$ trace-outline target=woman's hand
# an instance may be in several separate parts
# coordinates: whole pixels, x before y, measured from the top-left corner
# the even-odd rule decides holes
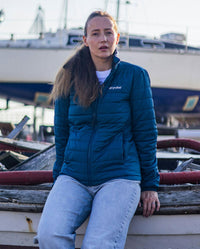
[[[151,216],[154,212],[155,210],[158,211],[160,207],[160,202],[158,197],[158,193],[155,191],[144,191],[141,193],[140,204],[139,202],[139,207],[141,207],[141,201],[143,204],[143,216],[147,217]]]

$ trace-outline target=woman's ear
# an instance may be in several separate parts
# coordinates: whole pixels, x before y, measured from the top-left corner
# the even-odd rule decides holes
[[[83,42],[85,46],[88,46],[87,41],[87,37],[85,36],[83,36]]]
[[[118,33],[117,35],[116,46],[119,42],[120,34]]]

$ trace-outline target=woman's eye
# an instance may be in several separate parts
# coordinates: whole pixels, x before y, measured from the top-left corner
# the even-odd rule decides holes
[[[93,36],[97,36],[99,34],[97,33],[92,33]]]
[[[113,33],[111,31],[107,31],[106,33],[107,35],[111,35]]]

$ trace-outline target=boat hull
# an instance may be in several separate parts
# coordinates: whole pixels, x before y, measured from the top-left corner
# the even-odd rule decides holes
[[[151,49],[123,48],[119,50],[119,58],[133,64],[139,65],[144,68],[149,72],[151,79],[152,87],[181,89],[196,90],[200,90],[199,78],[200,56],[200,52],[189,52],[176,50],[156,49]],[[0,48],[1,56],[0,60],[1,64],[0,73],[0,81],[5,83],[9,82],[28,83],[34,82],[35,83],[46,83],[53,82],[58,71],[61,66],[69,57],[73,55],[77,48],[73,47],[59,49],[53,48]]]
[[[141,49],[133,48],[125,49],[119,49],[119,56],[121,59],[145,68],[150,75],[157,120],[162,122],[162,118],[174,114],[182,114],[186,116],[192,114],[196,114],[200,118],[200,104],[199,100],[200,92],[200,52],[189,52],[177,50],[155,49]],[[65,49],[33,48],[0,48],[1,56],[0,61],[1,65],[0,70],[0,97],[20,101],[26,104],[31,104],[52,107],[48,100],[48,95],[52,88],[52,84],[60,67],[75,51],[75,47],[70,47]]]
[[[152,216],[148,218],[142,216],[142,209],[138,208],[135,215],[132,220],[129,229],[125,249],[167,249],[171,248],[182,249],[195,249],[199,248],[200,242],[200,225],[199,221],[200,217],[200,185],[196,184],[197,185],[181,185],[169,186],[161,185],[158,192],[161,205],[160,211],[157,212]],[[34,244],[33,240],[36,235],[41,214],[43,207],[51,187],[48,185],[36,185],[34,186],[0,186],[1,197],[0,198],[0,248],[7,248],[4,246],[12,246],[15,248],[21,248],[38,247],[38,244]],[[87,221],[77,230],[76,243],[76,248],[80,248],[84,236],[88,221]]]
[[[129,228],[125,249],[166,249],[170,248],[183,249],[194,249],[199,248],[200,242],[200,222],[199,224],[200,214],[193,214],[189,215],[157,215],[147,218],[137,214],[133,219]],[[33,247],[38,248],[38,245],[33,243],[37,229],[41,214],[40,213],[20,212],[0,211],[0,217],[1,221],[0,226],[0,248],[6,248],[4,246],[21,246],[18,248],[27,248]],[[88,220],[77,230],[76,244],[76,248],[81,248],[82,243]]]
[[[200,90],[175,89],[171,88],[161,88],[152,86],[152,92],[154,101],[156,116],[158,121],[161,121],[164,116],[176,114],[176,115],[181,114],[186,115],[195,114],[200,118],[200,104],[199,102]],[[32,82],[20,83],[14,82],[16,83],[10,82],[4,83],[0,82],[0,97],[17,101],[32,105],[38,105],[52,108],[53,106],[49,101],[49,93],[51,92],[53,84],[49,83],[44,83],[40,82],[36,83]]]

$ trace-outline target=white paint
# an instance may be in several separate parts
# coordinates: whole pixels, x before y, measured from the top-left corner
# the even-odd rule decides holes
[[[195,249],[200,248],[200,213],[195,215],[157,215],[147,218],[138,215],[134,217],[130,225],[125,249],[189,249]],[[33,246],[33,239],[36,233],[30,233],[26,219],[26,217],[32,220],[32,229],[36,232],[40,217],[39,213],[12,212],[6,211],[0,211],[0,245],[4,244],[15,245],[22,245]],[[87,220],[77,231],[76,247],[80,247],[87,224]]]
[[[157,50],[139,49],[133,48],[135,49],[123,49],[119,50],[119,56],[121,59],[143,67],[149,72],[151,80],[152,87],[172,88],[196,90],[200,90],[200,53],[182,53],[175,51],[167,52],[163,50]],[[54,82],[55,77],[60,67],[64,64],[68,57],[74,53],[75,49],[39,49],[1,48],[0,51],[1,55],[0,60],[1,67],[0,68],[0,82],[47,82],[51,83]]]

